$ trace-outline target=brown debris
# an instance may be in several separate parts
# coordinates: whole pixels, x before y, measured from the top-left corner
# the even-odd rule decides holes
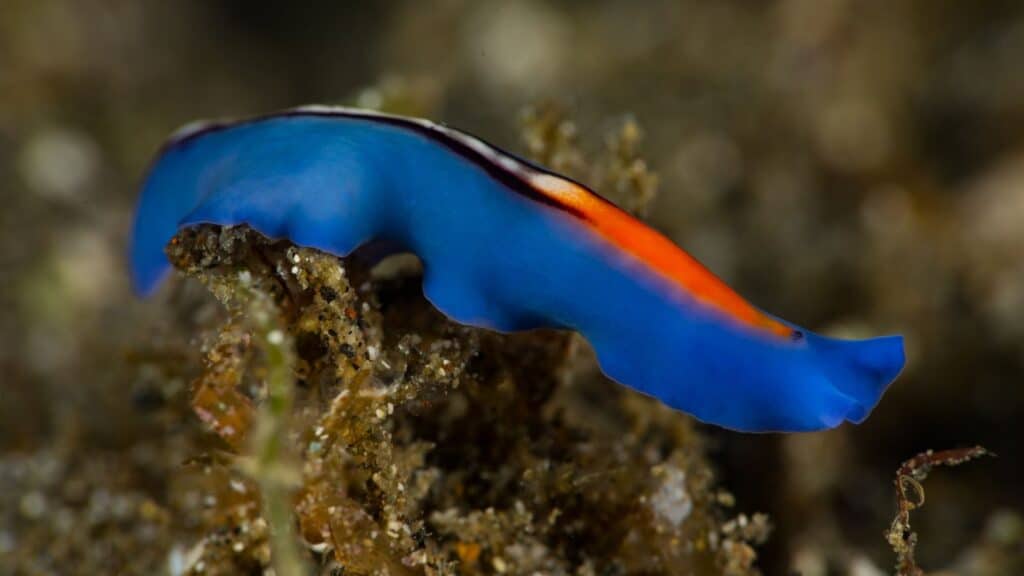
[[[924,505],[925,495],[922,483],[935,466],[956,466],[977,458],[992,454],[979,445],[972,448],[954,449],[935,452],[930,450],[917,455],[903,463],[897,471],[895,482],[898,512],[886,534],[887,540],[897,555],[896,572],[901,576],[922,576],[926,573],[917,564],[914,558],[914,553],[918,538],[917,533],[913,532],[910,525],[910,512]]]

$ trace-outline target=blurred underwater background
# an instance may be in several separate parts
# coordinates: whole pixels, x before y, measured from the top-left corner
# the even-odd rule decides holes
[[[0,574],[286,574],[781,574],[866,576],[893,573],[896,557],[886,536],[897,510],[894,476],[900,463],[923,451],[984,446],[998,456],[935,472],[910,490],[927,502],[912,514],[916,560],[930,574],[1024,574],[1024,465],[1017,456],[1024,427],[1024,8],[1018,1],[742,0],[468,0],[280,3],[265,1],[2,0],[0,24]],[[131,290],[124,255],[137,186],[154,152],[174,129],[196,119],[246,116],[308,103],[347,104],[440,120],[583,180],[664,232],[758,306],[820,332],[849,337],[903,333],[909,365],[865,424],[805,435],[744,435],[704,426],[601,378],[585,345],[567,334],[494,335],[449,323],[424,303],[414,261],[370,269],[237,230],[201,229],[180,235],[171,257],[182,271],[157,297],[142,301]],[[295,411],[273,414],[261,400],[276,394]],[[271,535],[296,521],[302,544]],[[289,509],[275,520],[274,502]]]

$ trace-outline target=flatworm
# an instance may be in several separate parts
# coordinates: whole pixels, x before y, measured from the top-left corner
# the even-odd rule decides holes
[[[471,135],[428,121],[343,108],[307,107],[234,123],[200,125],[177,133],[159,152],[143,185],[129,252],[134,282],[140,293],[150,293],[170,267],[163,248],[178,230],[199,224],[248,225],[265,235],[345,257],[369,241],[381,240],[417,254],[424,264],[424,294],[443,313],[461,323],[505,332],[547,327],[577,330],[594,346],[601,368],[608,376],[707,422],[742,431],[811,431],[864,420],[905,364],[902,336],[853,341],[824,337],[759,311],[671,241],[579,183],[515,157]]]

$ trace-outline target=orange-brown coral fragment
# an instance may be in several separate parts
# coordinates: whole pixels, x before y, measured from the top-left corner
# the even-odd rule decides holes
[[[203,383],[197,387],[192,399],[192,406],[197,416],[214,432],[230,445],[233,450],[238,451],[242,449],[245,439],[245,434],[251,424],[252,416],[252,405],[248,399],[235,389],[224,389]]]
[[[202,375],[195,381],[191,402],[194,412],[207,427],[219,436],[236,452],[241,452],[253,419],[253,406],[250,400],[238,390],[244,369],[242,351],[247,347],[247,338],[236,330],[229,327],[222,331],[215,346],[207,354],[205,360],[206,368]]]

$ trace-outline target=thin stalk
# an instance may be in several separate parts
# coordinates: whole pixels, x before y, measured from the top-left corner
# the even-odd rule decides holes
[[[260,488],[263,513],[270,528],[270,541],[274,571],[279,576],[301,576],[309,573],[303,556],[298,548],[294,525],[294,508],[292,494],[298,480],[288,449],[288,427],[292,412],[294,384],[293,371],[295,361],[293,341],[282,325],[277,308],[269,297],[261,292],[253,291],[250,295],[250,317],[252,321],[254,341],[263,355],[266,374],[266,397],[259,408],[251,443],[252,473]]]

